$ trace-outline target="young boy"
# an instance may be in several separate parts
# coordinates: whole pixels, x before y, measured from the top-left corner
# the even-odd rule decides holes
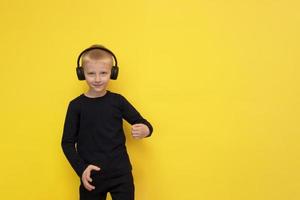
[[[140,114],[122,95],[106,90],[110,79],[116,79],[118,75],[118,71],[117,60],[113,52],[101,45],[95,45],[83,51],[78,58],[76,72],[79,80],[86,80],[89,90],[69,102],[65,120],[62,139],[61,143],[63,151],[70,164],[80,178],[79,196],[81,200],[105,200],[109,191],[113,200],[134,200],[134,183],[131,171],[132,168],[125,144],[125,137],[122,124],[124,119],[132,125],[131,130],[132,136],[137,139],[148,137],[152,134],[153,129],[150,123],[140,115]],[[80,67],[80,59],[82,63]]]

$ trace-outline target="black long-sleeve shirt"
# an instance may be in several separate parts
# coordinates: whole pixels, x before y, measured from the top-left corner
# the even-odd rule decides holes
[[[90,163],[100,167],[102,173],[110,174],[123,173],[131,170],[132,168],[125,144],[126,139],[124,134],[123,125],[123,118],[131,124],[142,123],[148,126],[151,135],[153,131],[151,124],[141,116],[139,112],[130,104],[126,98],[119,94],[107,91],[105,95],[101,97],[90,98],[83,94],[70,101],[66,115],[61,143],[63,151],[69,162],[80,178],[83,172]]]

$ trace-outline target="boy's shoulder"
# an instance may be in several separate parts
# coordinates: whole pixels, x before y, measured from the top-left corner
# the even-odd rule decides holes
[[[114,92],[112,92],[108,90],[107,92],[109,93],[107,94],[113,96],[111,97],[120,98],[125,98],[122,94]]]
[[[81,96],[83,95],[80,95],[70,100],[69,101],[68,103],[70,108],[73,108],[78,109],[79,108],[82,101],[81,99],[83,98]]]
[[[69,101],[71,105],[72,104],[77,103],[81,101],[83,94],[79,94],[81,95],[77,96]]]

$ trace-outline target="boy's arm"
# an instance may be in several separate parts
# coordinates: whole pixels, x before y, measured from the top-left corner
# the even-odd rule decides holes
[[[127,99],[121,95],[122,113],[123,117],[126,121],[132,125],[134,124],[141,123],[146,125],[149,129],[149,135],[145,136],[147,137],[151,136],[153,131],[153,128],[149,121],[148,121],[141,116],[141,115]]]
[[[78,108],[74,105],[74,104],[70,103],[69,104],[64,124],[63,134],[61,144],[64,153],[66,157],[78,176],[81,177],[83,172],[86,168],[89,165],[84,162],[84,161],[79,155],[77,152],[75,145],[77,142],[79,123],[79,117],[80,113]]]

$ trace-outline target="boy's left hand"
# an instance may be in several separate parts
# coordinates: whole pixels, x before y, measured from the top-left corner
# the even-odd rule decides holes
[[[141,139],[149,135],[150,134],[150,130],[149,130],[148,126],[145,125],[145,124],[139,123],[141,124],[136,124],[132,125],[131,131],[133,138],[137,139]]]

